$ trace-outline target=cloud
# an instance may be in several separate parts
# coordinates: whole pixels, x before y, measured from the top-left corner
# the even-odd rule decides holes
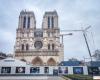
[[[94,36],[93,36],[95,44],[95,48],[94,50],[93,40],[91,35],[89,34],[91,33],[87,33],[88,35],[88,39],[91,51],[92,53],[95,49],[99,49],[100,49],[100,35],[99,37],[100,31],[100,4],[99,6],[100,1],[98,0],[35,0],[37,1],[33,0],[28,1],[26,0],[0,0],[0,34],[0,50],[2,50],[7,53],[10,52],[14,53],[13,52],[13,47],[15,42],[16,36],[16,29],[18,26],[18,17],[21,10],[25,9],[34,11],[36,19],[37,24],[37,28],[38,26],[40,28],[42,23],[43,15],[45,11],[52,11],[56,9],[58,13],[59,17],[59,26],[62,30],[75,29],[81,29],[81,27],[85,28],[90,25],[93,27],[88,31],[90,32],[92,31]],[[65,55],[65,60],[72,57],[76,57],[80,59],[83,59],[83,56],[88,57],[89,57],[85,42],[83,36],[81,32],[74,32],[73,36],[69,36],[64,38],[64,42],[65,50],[64,49]]]

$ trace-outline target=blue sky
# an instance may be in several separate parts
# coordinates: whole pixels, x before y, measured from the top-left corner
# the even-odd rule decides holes
[[[91,51],[92,55],[95,49],[100,49],[100,0],[0,0],[0,51],[7,53],[14,53],[14,48],[13,48],[15,43],[16,35],[16,30],[18,26],[18,19],[20,11],[25,9],[28,10],[34,11],[35,14],[37,27],[40,28],[42,23],[43,15],[45,12],[46,11],[51,11],[55,10],[58,12],[59,18],[59,26],[61,30],[68,30],[79,29],[88,27],[89,25],[93,26],[88,30],[87,35],[89,37],[87,37]],[[81,32],[74,32],[72,36],[68,36],[64,37],[64,43],[65,49],[64,47],[65,60],[66,60],[73,57],[80,59],[83,59],[83,57],[89,57],[89,56],[85,42]],[[94,35],[91,35],[91,31],[92,33]],[[65,32],[68,33],[70,32]]]

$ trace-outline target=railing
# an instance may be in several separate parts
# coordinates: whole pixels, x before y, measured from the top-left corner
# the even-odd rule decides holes
[[[23,53],[28,52],[59,52],[59,50],[57,49],[52,50],[44,49],[40,49],[28,50],[22,50],[18,49],[14,52],[18,53],[21,52],[25,52]]]
[[[58,53],[51,53],[53,54],[45,53],[37,53],[39,54],[35,53],[36,54],[32,53],[27,53],[29,54],[22,53],[18,53],[14,55],[17,56],[48,56],[46,55],[51,56],[58,56]]]

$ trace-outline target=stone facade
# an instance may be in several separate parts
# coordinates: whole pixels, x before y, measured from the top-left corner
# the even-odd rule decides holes
[[[35,17],[34,12],[30,11],[21,11],[19,17],[19,22],[18,29],[16,31],[16,37],[15,48],[14,46],[15,50],[15,58],[26,61],[33,64],[34,65],[56,65],[62,61],[63,61],[64,54],[63,45],[64,44],[60,43],[60,28],[58,26],[58,15],[56,11],[45,12],[44,17],[43,15],[42,28],[36,28],[36,21]]]

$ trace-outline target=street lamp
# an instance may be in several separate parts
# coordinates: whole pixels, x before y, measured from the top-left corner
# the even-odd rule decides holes
[[[63,40],[64,36],[70,35],[74,35],[71,33],[67,33],[69,34],[60,34],[60,35],[62,39],[62,43],[63,45]]]

